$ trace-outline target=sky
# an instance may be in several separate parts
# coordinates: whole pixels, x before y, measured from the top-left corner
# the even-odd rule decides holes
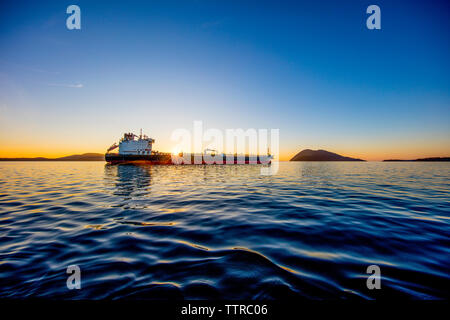
[[[280,160],[287,160],[303,149],[322,149],[367,160],[400,159],[450,155],[450,3],[446,1],[244,1],[132,1],[16,1],[0,1],[0,157],[39,156],[53,157],[90,152],[103,153],[127,131],[138,133],[140,129],[156,140],[154,149],[170,152],[176,143],[169,138],[176,128],[192,129],[194,120],[203,121],[204,128],[280,129]],[[73,3],[81,8],[81,30],[68,30],[66,8]],[[366,8],[373,3],[381,8],[381,30],[368,30]]]

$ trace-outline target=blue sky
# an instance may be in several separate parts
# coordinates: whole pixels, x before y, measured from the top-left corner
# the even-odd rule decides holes
[[[126,131],[142,129],[157,140],[156,149],[171,151],[170,133],[177,128],[192,128],[192,120],[202,120],[207,128],[280,128],[281,158],[287,158],[304,148],[320,148],[372,160],[395,157],[450,156],[450,28],[450,3],[443,1],[224,1],[131,1],[11,1],[0,5],[0,156],[37,155],[60,155],[81,152],[102,152]],[[66,25],[66,7],[76,3],[81,9],[81,30],[67,30]],[[376,3],[381,9],[381,30],[367,30],[365,8]]]

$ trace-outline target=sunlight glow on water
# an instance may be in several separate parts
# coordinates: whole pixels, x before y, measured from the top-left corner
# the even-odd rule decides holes
[[[0,297],[119,298],[190,298],[275,299],[301,297],[312,298],[385,297],[448,298],[449,272],[450,163],[305,163],[280,163],[279,173],[274,176],[260,176],[260,165],[200,166],[157,166],[107,165],[101,162],[1,162],[0,170]],[[380,265],[382,273],[382,290],[376,292],[366,289],[366,267],[371,264]],[[78,264],[82,271],[82,290],[68,291],[66,285],[66,267],[72,264]]]

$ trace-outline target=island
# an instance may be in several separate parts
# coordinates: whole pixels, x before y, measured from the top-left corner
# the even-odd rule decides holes
[[[344,156],[324,150],[315,150],[305,149],[296,154],[290,161],[365,161],[365,160],[348,157]]]
[[[431,157],[429,158],[422,158],[410,160],[406,160],[394,159],[383,160],[383,162],[402,162],[407,161],[426,162],[443,162],[450,161],[450,157]]]

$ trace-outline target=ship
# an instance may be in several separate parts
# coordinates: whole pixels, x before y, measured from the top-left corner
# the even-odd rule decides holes
[[[133,133],[124,133],[118,144],[116,142],[108,148],[105,157],[106,162],[113,164],[122,164],[126,163],[133,164],[177,165],[182,164],[270,164],[273,158],[269,151],[266,156],[252,155],[224,154],[212,149],[205,149],[204,153],[200,154],[186,153],[181,152],[177,154],[157,151],[153,150],[154,139],[142,134],[142,129],[139,136]],[[117,154],[111,151],[118,149]]]

